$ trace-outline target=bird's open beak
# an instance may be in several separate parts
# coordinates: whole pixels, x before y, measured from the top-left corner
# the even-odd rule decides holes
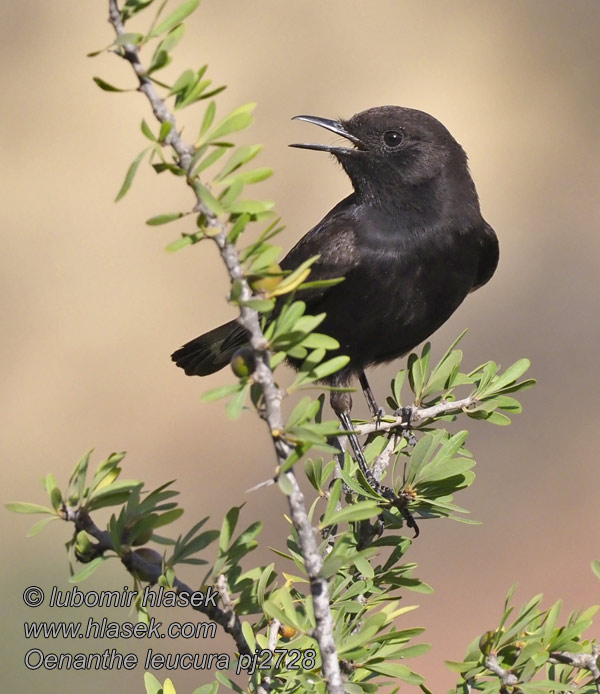
[[[307,115],[299,115],[292,118],[292,120],[300,120],[315,124],[345,138],[353,143],[357,149],[365,148],[359,139],[347,131],[341,122],[333,120]],[[356,149],[317,144],[296,143],[298,144],[290,144],[291,147],[324,151],[332,153],[342,153],[355,152]]]

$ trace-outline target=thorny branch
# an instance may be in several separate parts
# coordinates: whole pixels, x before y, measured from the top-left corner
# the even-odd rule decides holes
[[[548,662],[569,665],[575,668],[589,671],[596,686],[596,691],[600,693],[600,669],[597,662],[600,655],[600,645],[593,645],[590,653],[553,652],[549,654]],[[504,668],[500,665],[496,655],[491,654],[485,658],[485,667],[502,681],[502,691],[506,692],[508,687],[516,687],[519,683],[519,678],[512,672]]]
[[[600,644],[594,644],[590,654],[582,653],[558,652],[551,653],[549,657],[549,662],[565,664],[570,665],[575,668],[587,670],[591,673],[598,694],[600,694],[600,669],[598,665],[598,659],[600,656]]]
[[[241,654],[252,654],[243,634],[240,621],[228,599],[226,588],[226,582],[224,576],[218,576],[216,585],[223,607],[210,605],[195,606],[192,608],[204,614],[221,626],[234,640],[238,649]],[[109,532],[98,528],[88,513],[81,509],[65,506],[61,509],[63,519],[74,523],[77,532],[83,530],[96,540],[90,559],[103,555],[108,551],[115,549]],[[143,576],[151,585],[155,585],[163,571],[160,554],[155,562],[134,551],[126,552],[120,559],[129,572],[136,575]],[[178,593],[190,595],[194,593],[193,589],[175,577],[174,586]]]
[[[503,688],[513,686],[515,686],[519,681],[517,676],[509,670],[504,669],[499,663],[497,656],[490,654],[485,660],[485,666],[502,681]]]
[[[227,223],[217,217],[196,194],[195,210],[202,213],[212,231],[211,235],[218,247],[232,282],[238,281],[241,288],[239,322],[245,329],[249,336],[256,363],[253,379],[261,388],[264,400],[264,408],[261,415],[270,428],[279,466],[283,464],[293,449],[278,435],[283,429],[281,406],[282,394],[275,382],[268,361],[268,344],[261,330],[258,313],[242,304],[253,296],[245,279],[236,249],[227,240]],[[308,517],[303,495],[291,469],[285,475],[291,491],[288,495],[291,519],[298,535],[312,594],[316,624],[314,635],[321,653],[323,673],[330,694],[343,694],[344,688],[333,633],[333,622],[330,609],[328,582],[320,575],[323,563],[312,526]],[[175,118],[157,92],[139,57],[137,47],[127,43],[114,51],[130,63],[137,77],[140,91],[145,94],[158,121],[171,123],[172,127],[165,140],[165,144],[172,147],[178,157],[179,166],[187,173],[186,182],[193,188],[191,173],[193,148],[183,142],[177,129]],[[122,36],[125,32],[117,0],[109,0],[109,11],[110,21],[118,37]]]
[[[456,413],[462,411],[466,411],[479,403],[473,395],[454,401],[442,401],[435,405],[426,408],[418,407],[405,408],[406,411],[410,411],[410,425],[422,424],[428,420],[441,416]],[[358,425],[353,429],[357,436],[366,435],[372,433],[388,431],[397,427],[406,428],[409,423],[406,420],[406,412],[403,415],[387,417],[382,421]]]
[[[409,426],[409,421],[411,427],[420,426],[432,419],[441,416],[454,414],[463,411],[467,411],[479,404],[477,399],[473,395],[454,401],[442,401],[435,405],[424,408],[415,406],[403,408],[403,414],[396,416],[386,416],[383,420],[357,424],[352,431],[358,436],[387,431],[391,431],[397,428],[406,430]],[[373,474],[376,480],[380,480],[384,471],[388,465],[391,454],[397,442],[396,436],[391,436],[388,444],[373,465]],[[341,452],[337,454],[339,465],[343,465],[343,457],[345,449],[345,436],[341,435],[337,437],[337,444]],[[277,477],[272,477],[248,489],[248,491],[256,491],[264,487],[270,486],[277,482]]]
[[[268,649],[273,653],[277,645],[279,630],[282,623],[277,619],[273,619],[269,628],[268,645]],[[271,687],[271,676],[267,674],[259,685],[257,690],[257,694],[269,694]]]

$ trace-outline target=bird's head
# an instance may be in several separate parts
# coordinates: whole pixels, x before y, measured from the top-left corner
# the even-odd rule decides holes
[[[425,112],[409,108],[392,106],[370,108],[346,120],[332,120],[302,114],[294,118],[313,123],[347,139],[352,146],[335,146],[315,144],[294,144],[290,146],[328,152],[335,156],[349,176],[357,194],[367,200],[373,200],[384,190],[401,198],[403,189],[413,191],[422,185],[442,179],[447,184],[453,180],[470,181],[465,153],[443,124]]]

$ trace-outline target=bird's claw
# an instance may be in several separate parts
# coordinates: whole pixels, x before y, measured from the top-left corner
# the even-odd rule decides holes
[[[413,446],[417,444],[417,440],[413,433],[411,427],[414,408],[410,406],[403,406],[394,411],[394,416],[401,417],[401,427],[402,433],[405,437],[408,443]]]
[[[420,531],[414,517],[407,508],[407,504],[412,498],[403,493],[397,494],[389,487],[381,485],[377,490],[391,505],[399,510],[408,527],[414,531],[414,538],[418,538]]]

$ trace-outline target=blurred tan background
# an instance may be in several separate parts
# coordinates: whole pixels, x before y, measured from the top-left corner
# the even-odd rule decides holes
[[[314,128],[289,121],[297,113],[347,117],[367,107],[390,103],[424,109],[443,121],[468,152],[485,215],[501,239],[501,263],[492,283],[470,298],[433,340],[437,356],[465,326],[466,365],[474,366],[491,357],[505,365],[527,355],[540,385],[522,396],[525,410],[508,430],[472,421],[469,446],[478,461],[476,484],[456,500],[484,524],[427,523],[407,560],[419,562],[418,575],[436,588],[433,596],[406,595],[406,603],[422,605],[401,624],[426,626],[433,651],[412,663],[436,693],[455,682],[442,660],[460,658],[474,635],[496,625],[507,588],[519,580],[518,601],[544,591],[547,604],[562,596],[568,609],[599,601],[600,585],[588,569],[591,559],[599,558],[597,482],[599,457],[597,443],[600,327],[598,318],[600,137],[600,5],[585,0],[468,0],[417,2],[395,0],[253,0],[205,0],[164,78],[209,61],[211,78],[230,87],[219,99],[220,112],[251,100],[258,102],[256,126],[243,138],[266,145],[259,165],[273,165],[277,175],[256,191],[274,201],[287,226],[281,242],[288,248],[350,190],[343,174],[326,155],[289,149],[288,143],[314,136]],[[138,123],[150,110],[140,94],[106,94],[91,82],[94,74],[123,86],[134,85],[127,66],[111,55],[89,60],[85,54],[112,41],[105,2],[27,2],[0,6],[3,164],[0,173],[2,244],[1,264],[2,500],[46,501],[38,480],[51,470],[63,484],[81,453],[95,446],[95,464],[111,451],[126,449],[125,475],[155,485],[176,477],[186,514],[177,527],[184,530],[208,513],[217,527],[226,508],[246,500],[245,523],[259,516],[266,522],[262,546],[282,544],[284,504],[276,488],[249,495],[244,490],[271,474],[273,459],[264,429],[251,413],[232,426],[221,404],[201,404],[201,392],[232,379],[226,371],[205,380],[187,379],[169,362],[170,351],[232,313],[225,304],[227,281],[214,249],[206,243],[170,256],[163,250],[183,226],[146,227],[143,220],[155,214],[187,208],[191,197],[180,181],[141,168],[130,194],[118,205],[112,203],[130,161],[145,145]],[[131,673],[27,672],[22,659],[28,647],[48,651],[116,649],[144,654],[146,642],[25,642],[21,623],[28,619],[88,619],[81,610],[25,609],[20,596],[27,585],[68,587],[68,568],[63,548],[70,529],[58,522],[30,541],[23,537],[36,518],[2,513],[4,691],[102,692],[143,690],[141,665]],[[82,588],[122,588],[128,577],[113,561]],[[217,651],[230,643],[225,639],[216,643],[153,643],[155,650]],[[179,692],[190,692],[214,673],[161,673],[172,676]],[[396,364],[373,373],[375,390],[383,395]],[[191,133],[196,131],[200,112],[185,114]],[[183,577],[194,583],[200,572],[189,570]],[[267,549],[255,560],[272,561]],[[186,610],[178,619],[197,618]]]

